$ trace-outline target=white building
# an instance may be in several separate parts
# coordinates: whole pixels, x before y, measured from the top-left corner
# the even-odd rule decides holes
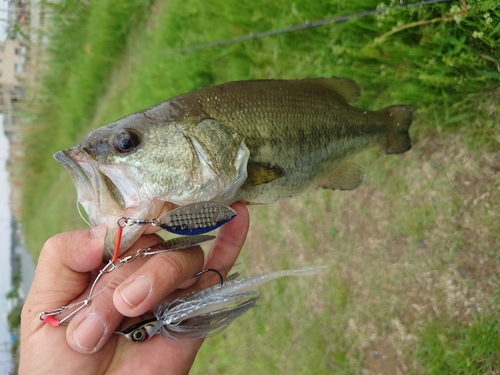
[[[22,79],[24,72],[24,68],[26,48],[21,41],[8,39],[5,43],[0,41],[0,113],[7,114],[10,109],[11,102],[22,100],[24,97],[24,91],[22,83]]]

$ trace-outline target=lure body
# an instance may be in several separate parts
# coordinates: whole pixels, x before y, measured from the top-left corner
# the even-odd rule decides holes
[[[177,339],[196,339],[214,335],[222,331],[237,318],[256,305],[259,295],[257,288],[261,285],[274,279],[286,276],[292,276],[313,275],[323,267],[310,267],[301,269],[277,271],[265,274],[254,275],[238,279],[231,275],[222,285],[217,285],[179,297],[173,301],[162,304],[157,308],[155,313],[156,319],[151,319],[135,325],[122,332],[116,332],[123,335],[128,339],[135,342],[144,342],[159,332],[166,337]]]

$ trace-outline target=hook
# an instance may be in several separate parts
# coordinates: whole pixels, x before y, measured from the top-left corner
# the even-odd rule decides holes
[[[202,270],[194,274],[193,277],[198,277],[208,272],[212,272],[216,273],[219,277],[220,278],[219,287],[222,287],[224,282],[224,280],[222,274],[217,270],[212,268],[208,268],[203,270]]]

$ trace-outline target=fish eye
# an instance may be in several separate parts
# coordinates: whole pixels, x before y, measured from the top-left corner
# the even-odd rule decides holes
[[[135,149],[140,143],[140,139],[138,134],[131,130],[124,130],[116,134],[113,141],[113,145],[116,151],[120,153],[129,153]]]

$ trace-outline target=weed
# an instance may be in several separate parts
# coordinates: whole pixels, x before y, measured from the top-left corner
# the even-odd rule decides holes
[[[500,324],[495,317],[477,317],[475,323],[469,326],[457,325],[450,325],[446,322],[440,321],[433,322],[419,335],[421,340],[417,354],[417,358],[426,363],[429,374],[442,375],[446,374],[461,375],[474,375],[494,373],[500,368]]]

